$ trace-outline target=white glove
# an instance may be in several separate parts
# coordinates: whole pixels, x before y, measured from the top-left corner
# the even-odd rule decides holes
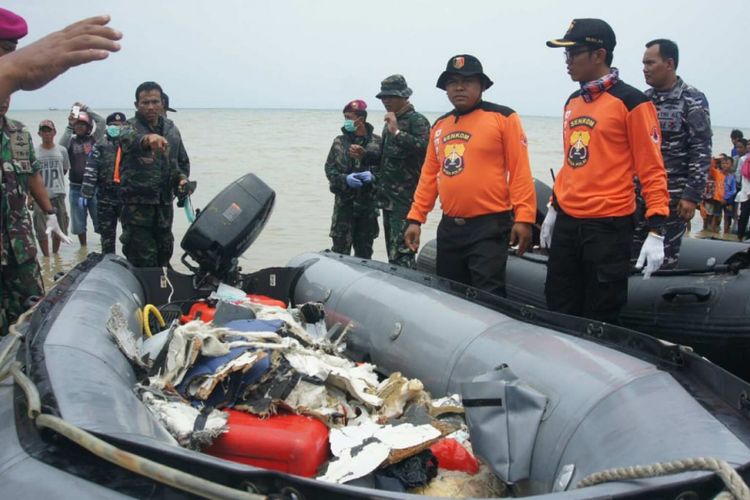
[[[57,218],[55,214],[48,214],[46,222],[46,233],[48,237],[53,233],[59,237],[61,241],[67,244],[72,244],[72,240],[66,235],[62,231],[59,225]]]
[[[658,270],[662,264],[664,259],[664,237],[650,232],[644,242],[636,263],[636,269],[643,269],[642,273],[645,279],[649,279],[652,273]]]
[[[540,234],[540,248],[551,248],[552,235],[554,226],[556,221],[557,213],[553,206],[550,205],[544,220],[541,227]]]

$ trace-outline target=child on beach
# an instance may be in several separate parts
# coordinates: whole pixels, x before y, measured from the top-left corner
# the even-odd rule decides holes
[[[731,157],[723,155],[721,161],[721,169],[724,175],[724,196],[723,202],[724,224],[723,239],[736,239],[736,236],[732,234],[731,230],[732,224],[735,218],[735,206],[734,201],[737,190],[734,172],[734,163]]]
[[[717,235],[722,212],[722,205],[724,198],[724,174],[721,169],[721,158],[713,158],[711,164],[708,174],[703,197],[704,226],[701,232],[703,237],[709,237]]]

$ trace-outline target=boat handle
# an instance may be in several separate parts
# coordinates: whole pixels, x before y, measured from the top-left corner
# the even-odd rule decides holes
[[[711,296],[711,288],[706,287],[685,286],[687,287],[671,287],[666,289],[662,294],[662,298],[670,302],[674,300],[677,296],[684,295],[690,295],[695,296],[698,302],[706,302]]]

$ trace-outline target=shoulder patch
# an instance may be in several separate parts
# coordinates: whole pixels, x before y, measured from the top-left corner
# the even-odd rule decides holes
[[[650,99],[641,91],[627,84],[622,81],[618,81],[614,86],[607,90],[608,93],[614,97],[622,101],[628,111],[630,111],[639,105],[645,102],[650,102]]]
[[[494,112],[499,113],[506,117],[511,115],[516,112],[509,107],[497,104],[490,102],[483,101],[480,106],[480,109],[490,112]]]

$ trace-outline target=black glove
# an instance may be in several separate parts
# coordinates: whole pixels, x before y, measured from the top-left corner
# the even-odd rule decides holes
[[[184,207],[187,197],[191,195],[195,190],[197,186],[197,181],[189,181],[177,187],[177,207]]]

